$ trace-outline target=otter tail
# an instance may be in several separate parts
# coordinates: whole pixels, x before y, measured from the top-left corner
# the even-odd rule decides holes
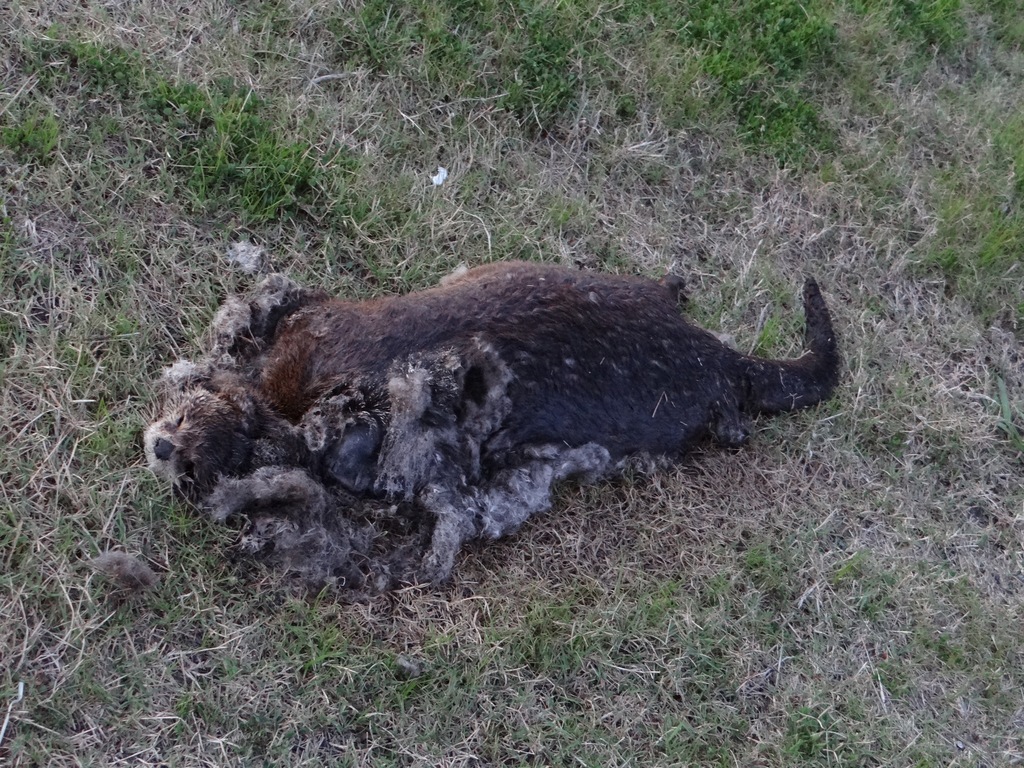
[[[788,411],[816,404],[827,399],[839,380],[840,357],[829,311],[816,282],[808,277],[802,290],[806,325],[805,342],[808,352],[794,360],[766,360],[750,357],[744,357],[746,384],[746,410],[752,413]]]

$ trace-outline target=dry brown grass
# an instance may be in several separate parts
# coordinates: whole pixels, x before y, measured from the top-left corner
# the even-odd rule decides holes
[[[71,5],[55,1],[14,5],[0,40],[0,130],[37,108],[58,118],[60,139],[41,162],[1,142],[0,452],[0,712],[25,682],[0,750],[10,764],[556,765],[825,764],[1013,765],[1024,762],[1024,662],[1019,641],[1024,612],[1024,477],[1021,454],[999,429],[998,379],[1005,381],[1012,408],[1024,411],[1018,251],[998,274],[970,267],[951,277],[935,267],[930,254],[958,232],[945,216],[952,193],[1022,205],[1013,167],[1000,166],[993,142],[1021,119],[1024,67],[1019,46],[996,42],[990,17],[971,11],[964,53],[923,56],[906,41],[888,39],[847,9],[835,11],[854,60],[847,84],[822,73],[823,109],[838,130],[838,149],[817,167],[794,171],[740,145],[720,110],[685,128],[671,128],[641,88],[635,116],[617,118],[611,87],[595,86],[548,133],[532,134],[486,99],[440,102],[418,88],[415,58],[396,73],[343,66],[324,20],[352,8],[308,0],[247,6],[165,3]],[[467,552],[447,591],[408,590],[361,606],[291,597],[270,575],[223,559],[232,537],[177,506],[142,466],[139,433],[149,414],[150,383],[163,364],[190,353],[221,297],[253,280],[228,263],[228,247],[243,238],[263,246],[272,266],[341,294],[365,295],[429,284],[460,262],[526,257],[655,275],[670,266],[688,277],[697,320],[735,335],[739,346],[785,356],[799,351],[798,287],[804,274],[816,275],[831,301],[848,369],[834,401],[815,410],[759,422],[752,447],[736,453],[708,449],[679,464],[589,488],[566,488],[555,511],[509,540]],[[50,89],[27,53],[46,36],[135,50],[171,79],[208,86],[228,75],[270,101],[273,129],[318,151],[348,146],[360,167],[324,183],[364,203],[368,212],[330,218],[313,204],[297,216],[254,222],[228,203],[194,208],[165,145],[137,101],[89,92],[78,80]],[[88,560],[111,549],[135,554],[161,577],[150,593],[114,601]],[[441,189],[428,182],[438,163],[452,173]],[[630,60],[628,68],[640,85],[650,63]]]

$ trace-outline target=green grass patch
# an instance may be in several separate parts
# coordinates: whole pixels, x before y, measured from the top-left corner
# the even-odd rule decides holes
[[[484,0],[461,2],[415,2],[397,6],[384,0],[368,0],[354,14],[344,13],[332,17],[326,25],[335,37],[339,60],[347,67],[364,66],[386,75],[400,76],[423,87],[437,99],[445,102],[462,98],[487,99],[523,120],[526,125],[546,131],[575,101],[582,81],[572,62],[582,52],[585,30],[572,3],[558,6],[536,1],[507,5]]]
[[[775,545],[768,541],[757,541],[744,550],[741,561],[742,566],[749,576],[754,587],[767,593],[780,602],[785,602],[789,596],[791,580],[790,576],[793,565],[790,558],[790,552],[784,547]]]
[[[38,78],[39,86],[47,91],[78,90],[87,95],[113,95],[125,100],[136,92],[146,73],[143,57],[139,52],[116,46],[106,46],[89,41],[65,38],[61,28],[53,27],[45,38],[29,41],[22,50],[25,59],[23,66]]]
[[[5,145],[14,151],[15,157],[21,161],[48,165],[54,161],[61,132],[57,117],[50,111],[38,105],[21,114],[15,113],[8,118],[8,124],[0,128],[0,145]]]
[[[975,4],[979,12],[989,14],[995,25],[994,32],[995,38],[1009,48],[1024,46],[1024,19],[1020,12],[1020,7],[1016,0],[978,0]]]
[[[324,157],[307,143],[284,140],[269,119],[263,101],[251,91],[237,88],[232,82],[219,82],[207,90],[193,84],[176,85],[158,79],[144,98],[144,106],[164,125],[176,147],[178,157],[171,169],[185,176],[193,200],[201,207],[227,206],[240,209],[250,221],[261,222],[299,212],[304,205],[316,206],[321,201],[327,175],[350,173],[357,165],[343,147],[337,147],[333,155]]]
[[[833,731],[834,717],[827,711],[820,711],[808,706],[801,706],[788,717],[786,739],[783,750],[789,758],[809,760],[823,757],[826,753],[835,754],[838,746]]]
[[[834,65],[837,34],[820,3],[798,3],[793,0],[744,0],[732,3],[703,0],[694,3],[677,19],[679,38],[700,50],[703,71],[717,80],[739,121],[741,136],[750,147],[766,150],[785,165],[800,164],[811,151],[825,152],[831,149],[834,134],[821,120],[819,110],[800,85],[811,68]],[[677,12],[670,7],[665,12]]]
[[[992,142],[979,168],[956,162],[938,177],[935,194],[938,207],[937,234],[929,243],[921,264],[940,270],[947,280],[950,292],[962,294],[986,323],[1001,322],[1011,324],[1024,315],[1024,301],[1019,290],[1024,249],[1024,157],[1024,116],[1018,114],[1001,121],[991,131]]]
[[[833,586],[849,594],[858,613],[870,621],[883,621],[896,604],[896,594],[897,580],[890,570],[877,565],[866,551],[857,551],[844,561],[836,570],[831,579]]]
[[[866,15],[875,15],[884,20],[888,28],[901,38],[924,48],[935,48],[947,53],[952,52],[966,37],[965,17],[960,0],[850,0],[849,5],[854,11]]]
[[[821,3],[798,3],[793,0],[741,0],[732,4],[698,0],[686,4],[629,2],[610,10],[591,0],[554,4],[533,0],[512,5],[489,2],[422,1],[398,6],[379,0],[369,0],[354,13],[338,13],[326,25],[335,39],[338,62],[346,68],[363,67],[414,85],[441,103],[467,99],[485,100],[516,117],[528,133],[558,131],[587,93],[611,90],[615,117],[627,123],[637,116],[640,103],[653,103],[675,125],[705,123],[709,114],[731,114],[744,141],[753,149],[771,154],[785,164],[800,164],[812,153],[830,151],[835,133],[822,119],[815,99],[802,83],[813,67],[828,65],[833,59],[837,37]],[[717,84],[711,96],[694,91],[697,77]],[[628,61],[643,62],[639,70]]]
[[[997,381],[1000,416],[998,427],[1004,434],[1012,447],[1017,451],[1024,454],[1024,437],[1017,425],[1024,422],[1019,414],[1015,413],[1010,401],[1006,384],[1003,378],[998,377]]]
[[[170,181],[165,187],[167,193],[195,211],[214,215],[234,210],[245,222],[255,224],[309,211],[320,217],[349,213],[353,203],[345,197],[346,181],[359,165],[347,148],[336,144],[321,151],[308,141],[283,138],[296,131],[274,121],[274,108],[250,89],[238,87],[230,78],[206,84],[172,81],[135,52],[57,37],[27,44],[27,66],[38,75],[40,87],[50,94],[86,93],[101,97],[90,103],[90,146],[100,144],[123,130],[124,114],[132,112],[143,114],[146,138],[170,158],[165,168]],[[51,155],[62,130],[56,118],[44,113],[3,129],[3,142],[42,161]]]
[[[14,224],[8,216],[0,214],[0,293],[9,296],[14,295],[19,286],[16,251],[19,239],[16,234]],[[24,330],[20,318],[3,312],[0,316],[0,383],[2,383],[5,364],[9,359],[15,345],[24,343]]]

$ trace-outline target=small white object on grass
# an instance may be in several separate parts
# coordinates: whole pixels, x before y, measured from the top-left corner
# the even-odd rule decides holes
[[[248,274],[255,274],[261,269],[264,251],[262,247],[254,244],[247,240],[241,240],[230,245],[227,250],[227,260],[233,266]]]
[[[438,166],[437,171],[431,178],[433,185],[440,186],[444,183],[448,176],[448,170],[442,166]]]
[[[23,700],[24,696],[24,690],[25,686],[24,682],[19,682],[18,687],[17,696],[8,704],[7,712],[2,725],[0,728],[0,744],[2,744],[5,735],[10,721],[12,712],[15,706]]]

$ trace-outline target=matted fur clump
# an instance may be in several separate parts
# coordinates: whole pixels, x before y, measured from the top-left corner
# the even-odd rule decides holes
[[[682,280],[611,276],[530,263],[504,263],[456,273],[431,290],[362,302],[336,300],[277,275],[267,278],[248,299],[230,298],[214,318],[209,352],[199,363],[179,362],[164,372],[160,415],[144,433],[150,467],[217,520],[244,520],[240,549],[288,571],[315,589],[330,584],[367,592],[448,579],[462,544],[474,538],[494,539],[514,532],[526,519],[550,507],[552,485],[566,478],[596,479],[636,455],[679,456],[708,435],[731,447],[747,441],[749,416],[810,406],[830,396],[838,378],[839,356],[827,307],[814,281],[804,284],[807,353],[794,360],[766,360],[740,354],[679,315]]]

